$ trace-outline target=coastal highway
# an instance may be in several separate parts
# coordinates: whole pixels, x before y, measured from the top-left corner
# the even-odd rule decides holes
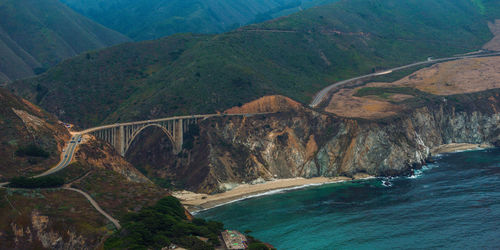
[[[48,170],[41,174],[32,177],[35,178],[46,176],[57,172],[63,169],[69,165],[72,160],[74,153],[79,142],[82,136],[81,134],[78,134],[73,136],[68,144],[65,148],[60,161],[56,166]],[[3,182],[5,183],[0,183],[0,188],[9,184],[9,182]]]
[[[72,160],[75,151],[77,146],[78,145],[81,138],[81,134],[77,134],[72,137],[70,142],[69,143],[65,148],[63,154],[62,154],[60,162],[54,167],[41,174],[40,174],[33,177],[36,178],[46,176],[57,172],[63,169],[69,165]]]
[[[76,135],[72,136],[71,140],[65,148],[61,157],[61,161],[54,167],[41,174],[33,177],[37,178],[53,174],[63,169],[69,165],[73,158],[76,149],[81,139],[82,135],[77,133]],[[85,197],[96,210],[104,216],[111,222],[113,223],[115,227],[119,230],[121,227],[118,220],[112,217],[102,209],[94,199],[88,194],[81,190],[70,187],[70,183],[61,188],[64,189],[80,193]],[[0,183],[0,188],[5,186],[9,184],[8,182],[3,182],[5,183]]]
[[[491,53],[487,53],[458,56],[445,58],[434,59],[430,58],[425,61],[418,62],[398,67],[387,70],[383,72],[373,73],[356,77],[338,82],[335,83],[324,88],[319,92],[318,92],[309,106],[314,108],[322,102],[327,96],[330,91],[337,87],[356,81],[372,77],[377,76],[388,74],[397,71],[417,66],[421,65],[437,63],[447,61],[458,60],[463,59],[484,57],[495,56],[499,56],[500,52],[495,52]]]

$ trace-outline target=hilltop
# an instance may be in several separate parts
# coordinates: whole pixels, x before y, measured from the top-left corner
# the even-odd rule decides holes
[[[29,77],[43,72],[60,61],[74,56],[84,51],[93,50],[129,41],[127,37],[117,32],[113,31],[78,14],[57,0],[8,0],[0,2],[0,58],[0,84],[9,81]]]
[[[300,1],[294,0],[192,0],[188,1],[182,0],[152,0],[146,1],[124,0],[61,0],[66,4],[78,12],[108,27],[127,35],[135,40],[150,40],[177,33],[218,33],[231,30],[250,23],[260,22],[296,12],[314,6],[326,3],[338,1],[339,0],[304,0]]]
[[[66,61],[37,78],[13,83],[8,87],[63,119],[86,127],[99,124],[184,114],[209,113],[223,110],[267,95],[280,94],[306,104],[319,89],[339,80],[383,69],[423,60],[429,57],[441,57],[478,50],[494,37],[487,24],[496,13],[500,17],[496,2],[484,2],[489,14],[469,0],[445,1],[429,0],[416,2],[391,0],[383,1],[352,0],[339,2],[314,8],[286,17],[263,23],[247,26],[234,31],[218,35],[177,35],[158,40],[128,44],[85,54]]]

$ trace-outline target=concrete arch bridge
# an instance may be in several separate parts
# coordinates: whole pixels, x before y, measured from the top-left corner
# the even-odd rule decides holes
[[[143,130],[149,127],[158,127],[164,132],[173,144],[173,152],[176,154],[182,150],[184,133],[187,132],[191,124],[198,124],[199,121],[214,117],[235,116],[249,116],[266,114],[268,113],[261,113],[257,114],[214,114],[202,115],[182,116],[165,118],[124,123],[119,123],[91,128],[77,133],[80,134],[91,134],[98,138],[107,142],[115,148],[120,155],[125,156],[135,138],[139,136]]]

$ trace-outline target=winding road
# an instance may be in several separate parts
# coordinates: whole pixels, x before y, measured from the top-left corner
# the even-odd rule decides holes
[[[318,92],[313,100],[309,106],[314,108],[320,104],[327,96],[330,91],[337,87],[356,81],[372,77],[377,76],[388,74],[397,71],[417,66],[421,65],[437,63],[446,61],[450,61],[463,59],[496,56],[500,56],[500,52],[491,52],[493,53],[467,55],[435,59],[429,59],[425,61],[418,62],[402,66],[386,70],[387,71],[381,72],[373,73],[356,77],[338,82],[335,83],[324,88],[319,92]]]
[[[82,136],[80,133],[73,136],[68,144],[63,151],[60,162],[54,167],[48,170],[41,174],[35,176],[32,178],[37,178],[53,174],[67,167],[71,162],[74,156],[77,147],[81,140]],[[104,211],[98,204],[90,195],[85,192],[81,190],[69,187],[66,184],[62,189],[73,191],[82,194],[90,203],[96,210],[104,216],[111,222],[112,222],[117,229],[121,229],[121,224],[120,226],[119,221],[114,218]],[[0,188],[5,186],[9,184],[9,181],[4,183],[0,183]]]
[[[68,166],[71,162],[73,158],[76,148],[80,141],[82,136],[79,133],[71,138],[71,140],[64,150],[59,163],[54,167],[41,174],[34,176],[34,178],[37,178],[49,175],[57,172],[63,169]]]
[[[68,166],[71,162],[73,158],[76,148],[79,143],[81,139],[81,134],[78,134],[74,136],[73,135],[70,141],[63,151],[60,162],[57,165],[41,174],[34,176],[33,177],[33,178],[37,178],[53,174],[63,169]],[[9,182],[3,182],[5,183],[0,183],[0,188],[9,184]]]
[[[108,220],[112,222],[118,230],[121,229],[121,225],[120,225],[118,220],[115,219],[105,212],[92,197],[88,194],[81,190],[69,187],[63,187],[63,189],[68,190],[74,191],[79,193],[86,197],[94,208],[100,213],[105,216]]]

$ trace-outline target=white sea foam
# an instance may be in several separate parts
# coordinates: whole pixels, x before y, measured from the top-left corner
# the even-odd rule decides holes
[[[388,180],[382,180],[382,185],[385,187],[392,187],[393,185],[393,183]]]
[[[421,177],[424,173],[425,172],[431,169],[435,168],[439,166],[438,164],[427,164],[429,165],[425,165],[420,169],[414,170],[412,175],[407,177],[409,179],[415,179]]]

